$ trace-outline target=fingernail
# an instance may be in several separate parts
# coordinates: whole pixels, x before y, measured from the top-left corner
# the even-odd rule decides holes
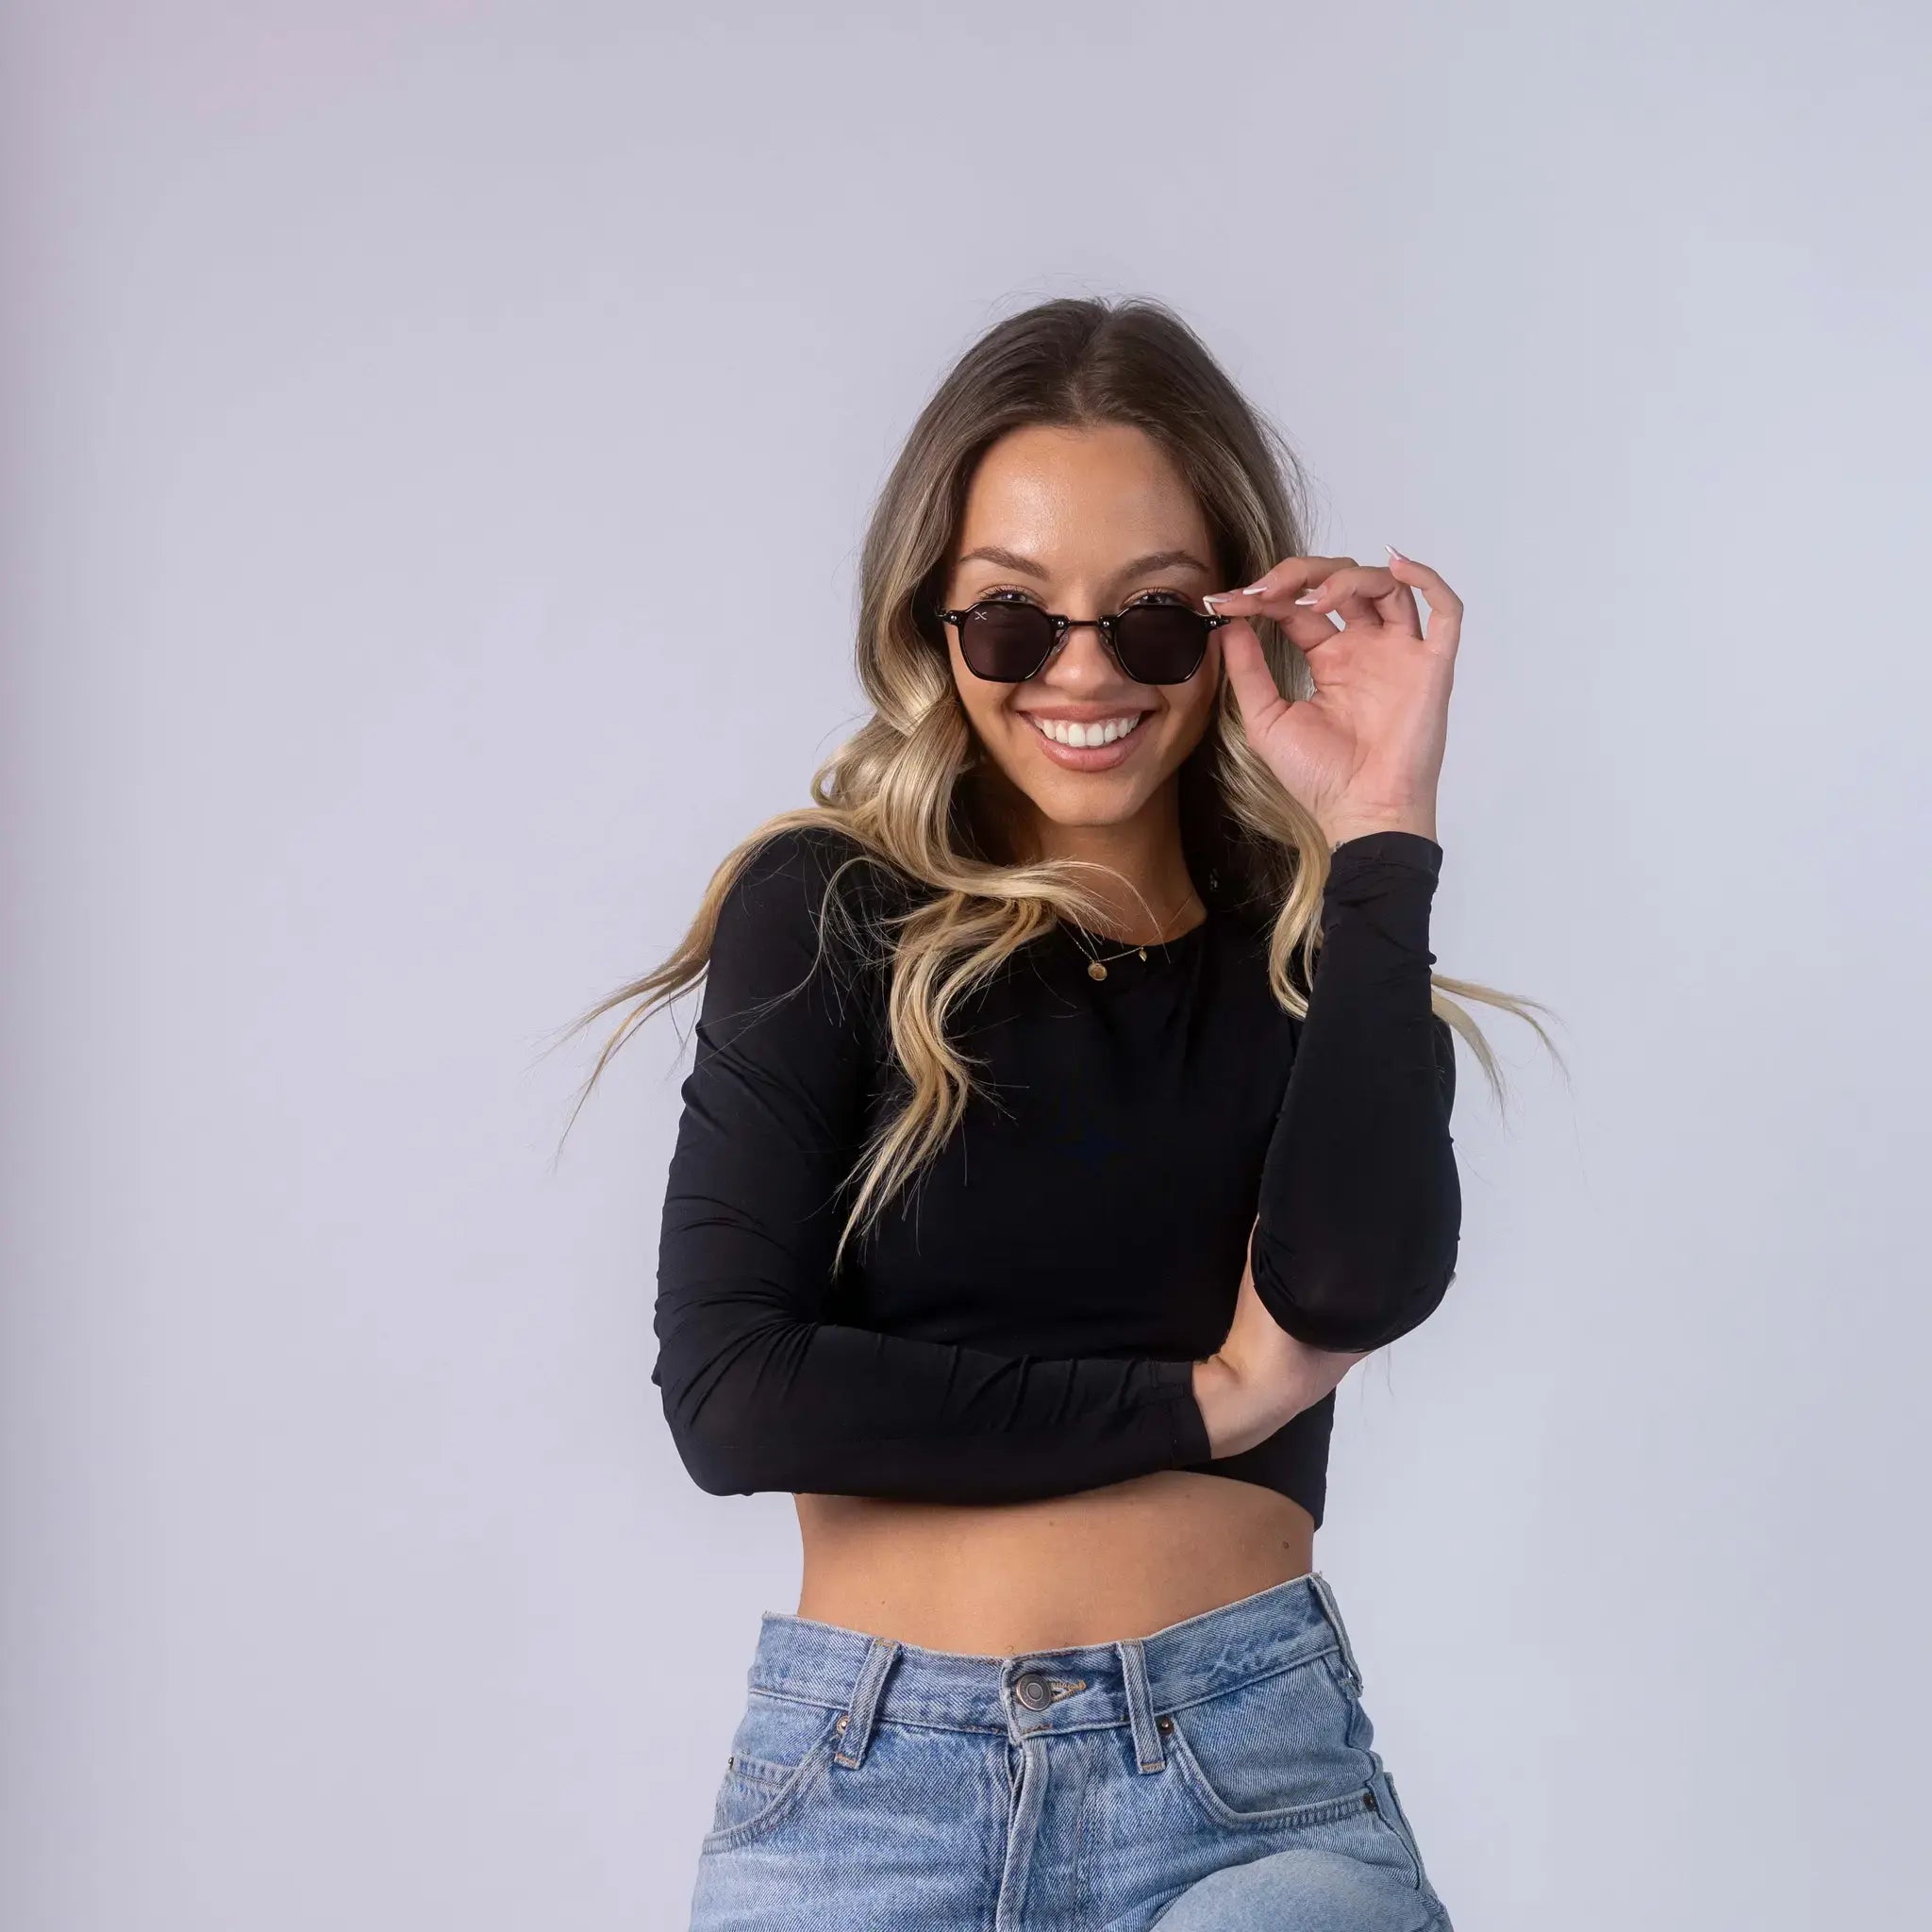
[[[1322,592],[1311,592],[1294,599],[1295,605],[1304,607],[1317,605],[1322,599]]]
[[[1385,547],[1392,560],[1413,561],[1393,546],[1385,542]]]
[[[1244,588],[1241,594],[1256,595],[1264,593],[1267,588],[1265,579]]]

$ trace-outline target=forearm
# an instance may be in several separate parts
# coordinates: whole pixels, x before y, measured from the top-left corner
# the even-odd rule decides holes
[[[1224,1349],[1192,1366],[1192,1390],[1215,1459],[1238,1455],[1273,1436],[1301,1413],[1327,1396],[1364,1356],[1362,1352],[1322,1350],[1286,1333],[1263,1309],[1256,1322],[1244,1323],[1240,1315]]]
[[[776,1318],[744,1321],[715,1311],[667,1327],[655,1374],[678,1452],[698,1486],[717,1495],[772,1491],[892,1496],[924,1501],[999,1502],[1063,1494],[1205,1459],[1209,1441],[1192,1391],[1192,1363],[1144,1358],[1011,1357],[829,1324]]]
[[[1459,1240],[1460,1191],[1450,1125],[1454,1091],[1453,1046],[1430,1005],[1429,919],[1441,849],[1418,835],[1393,831],[1363,836],[1338,849],[1324,906],[1324,938],[1286,1095],[1264,1164],[1252,1258],[1257,1290],[1271,1314],[1290,1335],[1324,1350],[1369,1351],[1412,1329],[1438,1306],[1454,1274]]]

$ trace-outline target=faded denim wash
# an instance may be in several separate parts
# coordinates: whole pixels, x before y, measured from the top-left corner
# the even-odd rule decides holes
[[[764,1613],[738,1727],[699,1860],[690,1932],[781,1932],[835,1925],[850,1932],[1452,1932],[1361,1704],[1362,1678],[1330,1584],[1314,1572],[1134,1640],[999,1657],[931,1650],[789,1614]]]

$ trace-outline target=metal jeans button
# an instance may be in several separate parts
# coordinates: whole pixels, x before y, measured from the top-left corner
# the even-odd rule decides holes
[[[1014,1683],[1014,1692],[1020,1703],[1029,1709],[1036,1710],[1044,1708],[1051,1702],[1051,1691],[1044,1678],[1036,1673],[1028,1672],[1021,1675]]]

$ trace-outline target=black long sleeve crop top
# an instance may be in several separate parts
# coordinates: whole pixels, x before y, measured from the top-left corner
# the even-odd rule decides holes
[[[1334,848],[1307,1014],[1298,1022],[1277,1006],[1267,984],[1265,927],[1207,891],[1208,919],[1145,957],[1064,923],[1025,945],[953,1013],[951,1037],[975,1062],[976,1088],[948,1142],[832,1270],[855,1160],[907,1091],[886,1032],[884,948],[862,956],[842,921],[818,918],[833,870],[864,848],[832,825],[780,832],[758,849],[721,907],[664,1204],[652,1376],[687,1471],[708,1493],[828,1492],[982,1504],[1061,1495],[1166,1469],[1202,1470],[1274,1488],[1323,1518],[1333,1394],[1242,1454],[1212,1458],[1191,1373],[1227,1335],[1247,1250],[1259,1297],[1286,1331],[1320,1348],[1367,1351],[1407,1334],[1439,1306],[1457,1265],[1461,1201],[1449,1122],[1456,1089],[1453,1035],[1430,1008],[1428,922],[1442,848],[1417,833],[1376,831]],[[837,881],[860,916],[891,888],[863,858]]]

